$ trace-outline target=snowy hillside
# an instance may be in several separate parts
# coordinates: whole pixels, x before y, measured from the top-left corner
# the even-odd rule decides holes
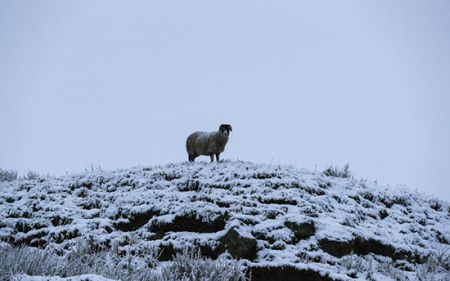
[[[0,183],[0,239],[14,245],[26,245],[50,249],[61,255],[69,253],[80,240],[86,241],[92,249],[101,250],[115,249],[119,254],[138,255],[149,248],[158,249],[160,261],[170,260],[185,247],[197,247],[204,256],[214,259],[227,252],[234,258],[241,259],[254,280],[297,280],[302,277],[306,280],[394,280],[395,276],[408,280],[419,279],[427,274],[425,264],[430,263],[431,257],[445,258],[437,278],[449,278],[448,256],[450,236],[450,210],[448,202],[406,190],[384,188],[363,180],[327,176],[287,166],[262,165],[246,162],[224,162],[219,163],[183,163],[152,167],[142,167],[113,171],[95,171],[73,176],[51,177]]]

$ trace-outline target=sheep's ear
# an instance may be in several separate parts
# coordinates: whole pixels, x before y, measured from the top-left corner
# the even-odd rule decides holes
[[[220,124],[219,130],[222,131],[226,131],[224,130],[228,131],[232,131],[232,129],[231,125],[227,124],[222,124],[221,126]]]

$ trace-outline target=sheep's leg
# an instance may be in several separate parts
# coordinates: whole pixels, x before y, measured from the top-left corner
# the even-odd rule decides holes
[[[195,160],[195,155],[189,155],[189,161],[192,162]]]
[[[214,160],[214,154],[210,154],[210,157],[212,163]]]
[[[216,153],[215,156],[216,154],[216,161],[219,162],[220,160],[219,159],[220,153]]]

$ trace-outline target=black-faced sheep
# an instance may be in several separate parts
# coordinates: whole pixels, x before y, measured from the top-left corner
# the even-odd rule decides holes
[[[232,127],[228,124],[221,124],[217,132],[206,132],[198,131],[193,133],[188,136],[186,143],[186,147],[189,161],[193,162],[197,156],[203,155],[210,156],[212,163],[214,160],[214,155],[216,156],[216,160],[219,161],[219,155],[223,152],[226,145],[228,141],[230,131],[232,131]]]

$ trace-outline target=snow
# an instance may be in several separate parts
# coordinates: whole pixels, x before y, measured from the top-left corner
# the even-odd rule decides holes
[[[36,276],[20,275],[13,277],[18,280],[23,281],[113,281],[115,280],[105,278],[99,275],[85,274],[86,275],[82,275],[71,277],[62,278],[57,276]]]
[[[70,251],[78,239],[88,237],[94,243],[105,245],[120,244],[119,248],[134,249],[171,244],[176,248],[201,244],[215,246],[218,240],[228,229],[235,227],[243,237],[257,238],[257,258],[247,263],[251,265],[286,265],[305,266],[316,270],[340,275],[335,261],[340,260],[320,248],[319,241],[323,239],[334,241],[351,241],[357,238],[372,239],[399,250],[403,250],[424,257],[442,247],[447,248],[450,240],[450,227],[449,203],[432,197],[405,189],[395,189],[358,179],[329,177],[292,166],[269,165],[238,161],[225,161],[218,163],[208,163],[202,162],[169,164],[165,166],[141,167],[112,171],[94,171],[83,174],[0,183],[0,240],[33,245],[43,245],[62,252]],[[204,231],[198,232],[189,229],[171,230],[166,233],[152,233],[152,226],[172,224],[177,218],[194,213],[195,220],[206,225]],[[313,221],[316,232],[311,237],[296,241],[292,230],[286,227],[286,221],[300,222]],[[132,224],[138,222],[142,225],[134,229],[125,231],[118,228],[118,224]],[[322,261],[314,263],[307,262],[299,258],[300,253]],[[216,229],[221,220],[225,221],[222,229]],[[130,236],[134,237],[127,245],[123,245]],[[376,280],[388,280],[378,276]]]

